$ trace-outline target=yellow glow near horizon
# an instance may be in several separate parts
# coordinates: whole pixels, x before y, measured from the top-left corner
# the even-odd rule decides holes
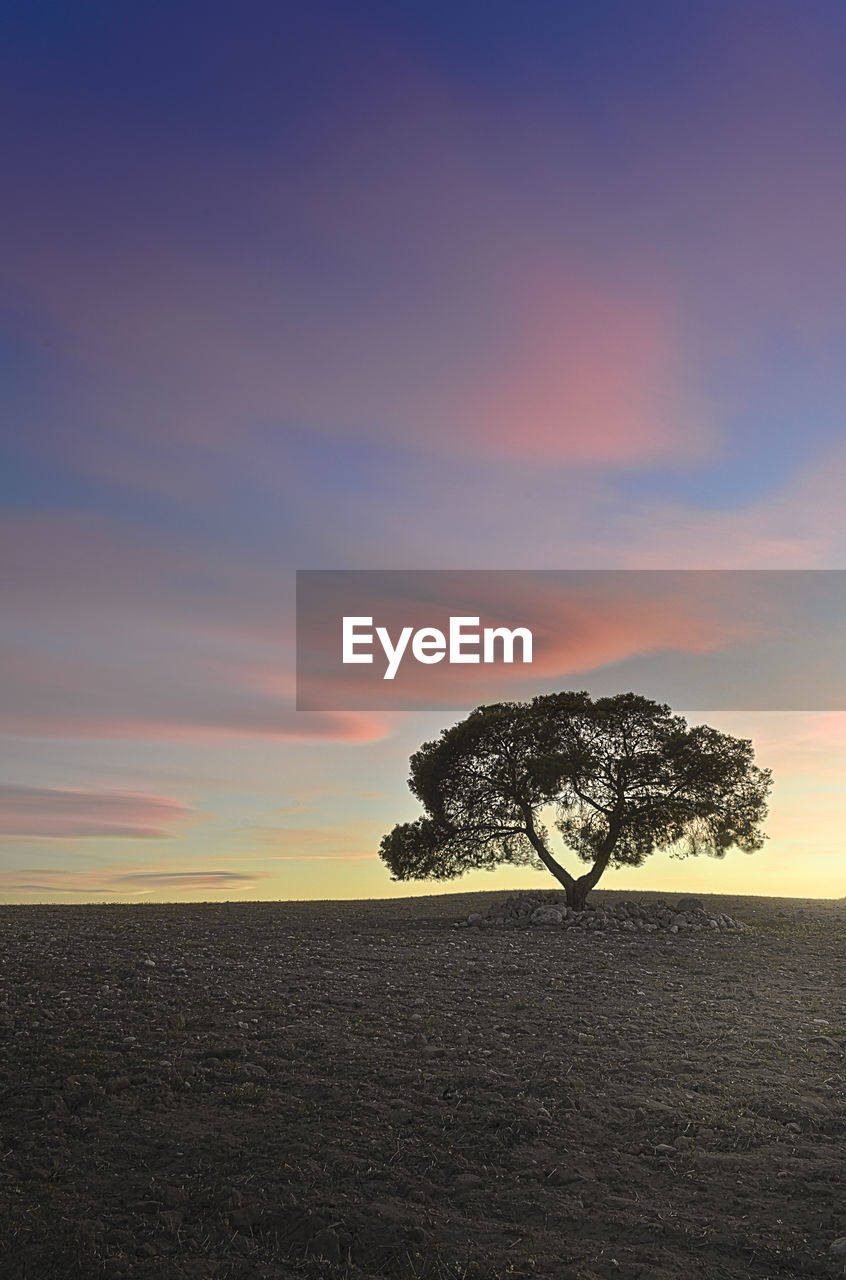
[[[7,903],[155,902],[380,899],[515,889],[557,889],[557,882],[548,872],[503,866],[492,872],[473,872],[451,881],[393,882],[377,854],[380,837],[395,823],[416,815],[417,805],[403,790],[390,788],[357,796],[375,817],[346,818],[349,795],[316,792],[312,803],[290,804],[280,817],[291,816],[291,826],[256,825],[237,832],[223,821],[213,830],[198,823],[168,841],[144,844],[156,858],[139,855],[139,841],[99,841],[96,854],[90,840],[34,842],[29,847],[28,872],[0,874],[0,901]],[[844,780],[846,776],[846,715],[746,714],[687,716],[754,741],[757,762],[774,770],[775,783],[765,827],[769,837],[761,851],[749,856],[733,849],[721,860],[703,857],[680,860],[661,853],[653,854],[640,869],[608,870],[598,888],[672,893],[683,892],[840,899],[846,895],[846,860],[843,854]],[[579,874],[585,867],[565,851],[553,831],[553,851],[570,871]],[[374,785],[381,780],[386,744],[381,744]],[[405,757],[408,745],[395,741],[390,746]],[[113,850],[113,857],[100,856],[99,850]]]

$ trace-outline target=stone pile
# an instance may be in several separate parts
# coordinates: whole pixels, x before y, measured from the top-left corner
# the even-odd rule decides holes
[[[646,901],[627,900],[611,904],[588,904],[584,911],[575,911],[569,907],[563,894],[550,893],[541,895],[528,893],[511,895],[504,901],[492,905],[484,916],[476,911],[467,917],[466,924],[473,927],[540,927],[628,933],[664,931],[673,934],[702,931],[726,933],[745,931],[747,926],[725,913],[706,911],[702,900],[694,897],[682,897],[673,904],[664,900]]]

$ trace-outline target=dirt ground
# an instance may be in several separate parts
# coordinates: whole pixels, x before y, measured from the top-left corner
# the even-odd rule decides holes
[[[125,1278],[476,1280],[539,1277],[603,1280],[836,1276],[844,1270],[828,1256],[830,1243],[846,1234],[846,1062],[846,902],[705,896],[705,904],[754,926],[746,933],[635,934],[458,927],[457,922],[506,894],[453,895],[361,902],[0,907],[0,1275],[6,1280]],[[596,892],[593,901],[649,900],[659,895]]]

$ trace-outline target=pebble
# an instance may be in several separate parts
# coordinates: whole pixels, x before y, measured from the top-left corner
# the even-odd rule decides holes
[[[491,925],[506,927],[527,926],[574,929],[595,932],[653,933],[660,931],[676,936],[681,932],[706,930],[717,933],[746,931],[747,926],[724,913],[708,913],[697,898],[681,898],[673,907],[664,902],[639,902],[629,900],[595,909],[590,907],[580,912],[570,908],[561,894],[552,891],[541,895],[536,893],[512,894],[503,902],[493,904],[484,916],[478,912],[469,913],[464,923],[479,928]]]

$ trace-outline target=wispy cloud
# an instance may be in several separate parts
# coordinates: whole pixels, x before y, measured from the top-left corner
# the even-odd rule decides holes
[[[247,832],[249,840],[258,846],[255,856],[263,861],[327,861],[352,862],[378,858],[379,839],[383,833],[377,824],[361,820],[351,820],[343,824],[306,827],[251,826]]]
[[[123,885],[129,887],[136,886],[148,889],[171,888],[182,890],[206,888],[231,888],[244,889],[254,887],[253,881],[264,878],[264,873],[254,873],[248,876],[237,872],[225,871],[182,871],[176,872],[149,871],[145,872],[130,872],[114,875],[112,883],[117,892]]]
[[[0,893],[20,892],[25,893],[77,894],[89,896],[107,896],[128,897],[161,891],[187,893],[209,890],[247,891],[256,888],[257,881],[267,878],[264,872],[244,874],[227,870],[140,871],[117,868],[102,868],[95,870],[68,870],[40,868],[34,870],[18,869],[0,873]]]
[[[161,796],[133,793],[0,785],[0,838],[127,838],[159,838],[174,834],[173,828],[191,816],[191,811],[176,800]]]
[[[49,177],[18,193],[5,216],[17,246],[14,284],[31,307],[50,316],[79,367],[73,390],[77,413],[98,426],[56,435],[56,446],[73,468],[172,497],[214,494],[220,464],[259,474],[268,467],[266,424],[305,423],[341,440],[351,432],[377,443],[402,442],[441,459],[477,454],[611,465],[699,457],[711,447],[714,427],[689,370],[671,292],[604,268],[604,251],[585,264],[587,231],[596,219],[575,176],[551,190],[546,172],[527,170],[523,136],[507,132],[493,148],[487,123],[472,100],[394,54],[361,97],[315,125],[304,166],[297,176],[226,153],[195,158],[191,210],[172,209],[169,222],[145,183],[98,191],[98,206],[119,198],[122,237],[47,235],[27,203],[49,201]],[[215,206],[225,205],[239,233],[208,247],[187,223],[203,190]],[[76,204],[75,224],[91,222],[90,193],[63,176],[62,199]],[[181,184],[182,159],[161,144],[159,182]],[[547,196],[533,202],[512,176],[515,166]],[[403,183],[394,181],[397,149],[405,156]],[[552,194],[561,216],[546,207]]]
[[[250,564],[249,557],[216,553],[201,545],[184,546],[176,555],[156,533],[140,539],[117,522],[61,514],[7,516],[0,523],[0,562],[4,583],[4,612],[0,624],[0,732],[49,737],[191,741],[249,737],[294,741],[374,741],[392,730],[388,719],[364,714],[297,714],[293,702],[291,575]]]

